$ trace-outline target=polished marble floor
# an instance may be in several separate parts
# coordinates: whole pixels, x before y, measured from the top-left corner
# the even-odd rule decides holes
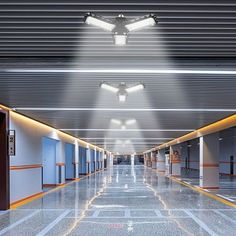
[[[236,209],[204,195],[171,180],[159,174],[154,170],[140,166],[123,166],[115,166],[111,169],[85,178],[78,182],[73,182],[63,188],[48,194],[42,198],[29,203],[17,209],[4,212],[0,212],[0,235],[21,235],[25,236],[38,235],[57,235],[55,236],[66,235],[97,236],[103,235],[110,236],[123,236],[128,235],[141,236],[162,235],[166,236],[183,235],[236,235]]]
[[[215,190],[212,189],[207,191],[210,192],[210,193],[220,197],[229,201],[236,204],[236,177],[234,176],[220,175],[219,180],[219,184],[220,188],[216,190]],[[199,171],[197,170],[190,170],[182,169],[181,173],[181,177],[180,179],[184,182],[188,184],[190,184],[194,186],[199,186]]]

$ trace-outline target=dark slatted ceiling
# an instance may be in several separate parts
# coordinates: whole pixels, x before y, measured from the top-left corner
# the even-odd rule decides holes
[[[33,111],[19,110],[20,112],[55,126],[60,129],[75,129],[68,132],[105,147],[113,151],[118,149],[127,152],[122,142],[130,139],[132,148],[127,150],[139,152],[165,141],[169,138],[175,138],[189,131],[177,131],[181,129],[195,129],[234,113],[236,102],[236,96],[235,92],[236,84],[235,75],[183,74],[150,74],[76,73],[10,72],[11,69],[69,69],[118,69],[126,68],[141,69],[236,70],[236,2],[232,0],[189,0],[153,0],[141,1],[137,0],[109,1],[48,0],[9,1],[1,0],[0,5],[0,103],[17,108],[27,107],[38,108],[58,108],[58,111]],[[153,13],[157,15],[159,23],[156,27],[147,29],[130,34],[128,45],[121,48],[114,46],[110,33],[89,26],[83,23],[83,17],[88,12],[94,12],[110,19],[122,12],[129,19]],[[116,96],[105,91],[100,91],[99,84],[104,80],[116,85],[121,82],[125,82],[130,85],[140,82],[145,83],[145,90],[140,93],[129,95],[127,103],[122,105],[117,102]],[[136,128],[141,131],[114,132],[109,131],[111,118],[128,119],[133,118],[137,120]],[[97,111],[93,108],[107,108],[130,109],[134,108],[195,109],[201,109],[197,112],[171,111],[141,111],[131,112]],[[88,108],[88,111],[64,111],[63,108]],[[154,132],[150,129],[175,129],[176,131]],[[219,111],[208,111],[205,109],[218,109]],[[104,129],[104,131],[94,131],[90,129]],[[229,111],[220,111],[221,109],[232,109]]]

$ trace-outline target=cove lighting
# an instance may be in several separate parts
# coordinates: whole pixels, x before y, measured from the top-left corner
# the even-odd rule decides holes
[[[107,20],[100,16],[98,16],[92,13],[88,13],[85,17],[84,19],[85,23],[98,27],[104,30],[112,32],[115,44],[116,45],[122,46],[127,44],[128,33],[134,31],[156,25],[158,23],[157,20],[156,16],[152,15],[145,16],[131,21],[128,21],[126,17],[122,14],[120,14],[115,18],[111,21]]]
[[[140,84],[129,87],[128,88],[124,82],[121,82],[118,87],[111,86],[111,85],[105,82],[101,83],[100,87],[107,90],[112,92],[117,93],[118,98],[119,102],[126,102],[128,94],[129,93],[135,92],[140,90],[144,89],[144,85],[140,83]]]

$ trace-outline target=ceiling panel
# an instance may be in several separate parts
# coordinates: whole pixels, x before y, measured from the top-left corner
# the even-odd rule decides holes
[[[0,5],[0,103],[11,107],[26,115],[61,129],[75,129],[65,131],[107,148],[113,151],[119,149],[123,152],[142,151],[167,140],[182,135],[190,131],[177,131],[195,129],[235,113],[236,103],[236,96],[235,92],[236,84],[235,75],[187,74],[127,73],[75,73],[70,71],[78,69],[130,69],[203,70],[236,70],[236,2],[232,0],[223,1],[219,0],[149,0],[145,1],[135,0],[105,1],[92,0],[83,1],[75,0],[35,0],[9,1],[1,0]],[[151,13],[156,14],[159,22],[157,26],[130,34],[127,46],[119,48],[113,45],[111,34],[89,26],[83,23],[83,17],[88,12],[93,12],[111,19],[123,12],[128,19],[139,17]],[[134,94],[129,94],[127,104],[119,104],[116,96],[100,89],[99,85],[103,80],[114,85],[124,82],[130,86],[140,82],[144,83],[145,87],[144,91]],[[138,121],[135,126],[130,128],[140,131],[111,131],[112,126],[110,122],[112,118],[123,120],[134,118]],[[198,111],[183,111],[183,109],[198,109]],[[42,72],[46,69],[55,70],[54,72]],[[171,109],[168,111],[152,110],[154,109]],[[39,69],[35,72],[29,72],[30,69]],[[41,110],[33,110],[28,108],[41,108]],[[127,143],[129,139],[131,141],[130,148]],[[73,112],[68,108],[77,108]],[[17,69],[26,70],[18,73]],[[135,111],[131,109],[141,109]]]

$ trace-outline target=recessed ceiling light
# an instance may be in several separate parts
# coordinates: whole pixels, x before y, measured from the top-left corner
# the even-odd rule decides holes
[[[116,45],[122,46],[127,44],[128,33],[134,31],[156,25],[158,22],[156,16],[151,14],[147,16],[129,21],[123,14],[119,14],[118,17],[117,17],[112,20],[108,20],[100,16],[98,16],[92,13],[88,13],[85,17],[84,19],[85,23],[98,27],[102,29],[113,33],[113,36],[115,44]]]

